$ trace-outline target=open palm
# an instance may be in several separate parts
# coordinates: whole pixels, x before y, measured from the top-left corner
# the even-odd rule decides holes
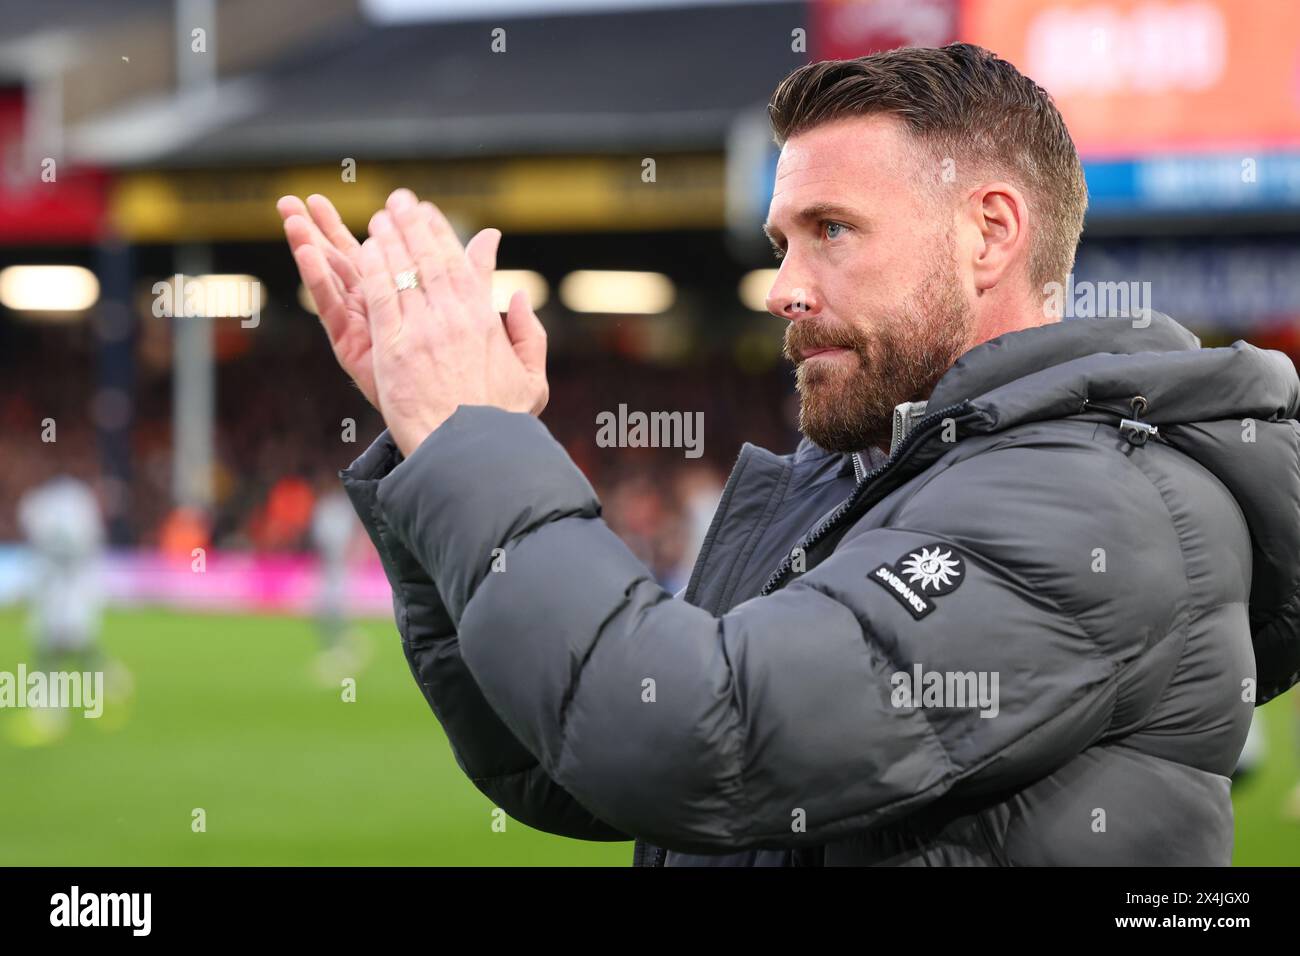
[[[343,223],[335,207],[325,196],[310,195],[305,205],[297,196],[283,196],[276,205],[284,220],[284,229],[303,282],[315,302],[320,319],[326,330],[336,358],[373,407],[378,407],[365,298],[361,290],[361,273],[359,267],[360,244]]]

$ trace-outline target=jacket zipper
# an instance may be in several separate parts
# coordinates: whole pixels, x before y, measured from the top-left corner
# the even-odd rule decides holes
[[[865,478],[867,473],[865,467],[862,463],[861,457],[861,453],[853,453],[851,456],[855,478],[855,483],[859,483]]]
[[[921,419],[882,464],[860,480],[848,497],[828,518],[810,532],[796,548],[805,554],[837,526],[862,498],[868,488],[904,457],[945,418],[950,418],[969,409],[970,401],[964,401],[927,414]],[[794,559],[793,552],[786,555],[781,564],[772,574],[758,596],[768,596],[790,572]]]

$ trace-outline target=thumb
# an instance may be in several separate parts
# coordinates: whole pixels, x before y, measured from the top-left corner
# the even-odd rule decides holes
[[[511,297],[505,319],[505,329],[515,353],[527,371],[534,373],[544,373],[547,347],[547,335],[545,329],[530,305],[526,291],[521,289],[516,291]]]

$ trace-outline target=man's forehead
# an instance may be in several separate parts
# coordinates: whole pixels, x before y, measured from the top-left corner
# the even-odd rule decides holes
[[[843,118],[825,123],[791,137],[782,148],[777,167],[777,179],[810,170],[877,166],[895,161],[904,145],[905,127],[898,117],[884,114]]]
[[[775,225],[776,219],[796,216],[813,203],[851,207],[861,205],[863,193],[877,188],[893,178],[890,171],[897,169],[900,121],[891,116],[867,116],[839,120],[819,126],[793,137],[785,143],[778,160],[768,224]]]

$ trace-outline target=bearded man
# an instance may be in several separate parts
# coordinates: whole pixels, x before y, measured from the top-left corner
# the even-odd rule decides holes
[[[484,229],[463,248],[440,210],[399,189],[357,245],[326,200],[281,200],[291,245],[342,364],[384,416],[388,430],[341,476],[386,566],[406,656],[466,775],[501,808],[528,825],[583,840],[636,840],[636,865],[1049,864],[1229,864],[1234,830],[1228,782],[1255,709],[1300,679],[1300,382],[1289,358],[1242,343],[1204,350],[1192,334],[1159,313],[1058,321],[1086,207],[1085,179],[1069,133],[1048,95],[1011,65],[976,46],[957,44],[806,65],[781,82],[768,107],[781,155],[766,230],[782,262],[767,307],[788,321],[785,351],[796,367],[804,440],[790,456],[743,447],[686,590],[674,598],[604,524],[594,491],[537,417],[547,398],[544,330],[521,294],[501,321],[488,296],[500,232]]]

